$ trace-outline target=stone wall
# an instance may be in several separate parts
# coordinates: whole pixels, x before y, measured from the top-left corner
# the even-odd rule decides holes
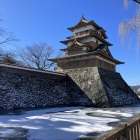
[[[32,69],[28,70],[22,69],[18,70],[18,69],[14,67],[10,68],[4,67],[0,67],[0,110],[9,109],[23,108],[36,107],[50,106],[69,105],[91,105],[92,103],[84,94],[78,86],[67,77],[62,74],[62,76],[59,75],[59,73],[52,74],[52,76],[51,77],[48,71],[48,73],[44,73],[44,71],[40,72],[34,72]]]
[[[140,100],[133,90],[131,89],[123,79],[119,73],[115,73],[111,71],[107,71],[103,69],[99,69],[99,71],[100,77],[107,95],[108,97],[108,101],[109,99],[110,105],[111,107],[124,105],[127,104],[132,104],[139,103],[140,101]]]
[[[84,92],[79,86],[80,85],[76,85],[78,84],[74,81],[67,75],[66,80],[65,78],[66,82],[66,86],[67,94],[68,92],[71,100],[71,104],[76,105],[88,105],[95,106],[95,105],[89,97],[90,96],[87,96]]]
[[[23,108],[41,106],[61,105],[65,104],[69,104],[70,100],[69,96],[67,94],[65,86],[66,86],[66,82],[64,81],[60,82],[45,78],[35,77],[27,75],[14,74],[6,72],[1,72],[0,75],[0,109],[4,109]]]
[[[6,64],[0,63],[0,72],[7,72],[13,74],[29,75],[31,76],[38,77],[46,78],[50,79],[59,80],[63,80],[66,76],[64,73],[54,72],[53,71],[41,70],[36,69],[27,67],[21,67],[19,66]]]
[[[64,74],[46,71],[35,70],[33,69],[10,66],[0,66],[0,110],[7,109],[23,108],[34,107],[51,106],[68,105],[89,105],[99,107],[107,107],[122,106],[120,105],[139,103],[139,99],[131,89],[122,78],[120,74],[118,73],[96,67],[78,68],[65,70],[66,75]]]
[[[112,107],[124,105],[129,104],[139,103],[140,101],[136,94],[135,94],[122,78],[120,74],[112,71],[102,69],[98,67],[89,67],[85,68],[80,68],[65,70],[65,74],[66,72],[74,82],[75,80],[75,82],[88,97],[97,107]]]

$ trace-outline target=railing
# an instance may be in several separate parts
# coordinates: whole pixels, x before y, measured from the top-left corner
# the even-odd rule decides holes
[[[99,36],[100,36],[98,32],[99,31],[97,31],[90,29],[88,30],[86,30],[81,32],[75,33],[75,35],[70,37],[70,39],[80,38],[79,37],[90,35],[88,34],[93,33]]]
[[[86,31],[80,33],[76,33],[76,35],[70,37],[70,39],[74,39],[80,37],[85,36],[90,34],[90,31],[84,32]]]
[[[112,130],[106,134],[96,139],[97,140],[140,140],[140,115],[137,116],[137,117],[126,123],[119,123],[116,129]],[[92,140],[92,139],[93,138],[89,139]]]
[[[74,39],[80,37],[90,35],[88,34],[93,33],[98,34],[98,32],[91,29],[90,29],[88,30],[87,30],[80,32],[74,34],[74,36],[71,36],[70,39]]]

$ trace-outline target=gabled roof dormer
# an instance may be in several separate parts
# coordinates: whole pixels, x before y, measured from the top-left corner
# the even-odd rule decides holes
[[[108,38],[105,32],[107,32],[102,28],[95,30],[99,33],[98,34],[100,33],[99,37],[100,35],[103,39],[107,39]]]
[[[69,30],[73,32],[74,30],[74,29],[84,26],[88,24],[88,22],[84,17],[83,15],[82,18],[80,20],[75,26],[67,28]]]
[[[84,17],[83,15],[82,18],[80,20],[75,26],[67,28],[69,30],[73,32],[74,32],[74,30],[79,28],[82,27],[89,25],[90,25],[94,28],[91,29],[99,29],[103,28],[101,27],[92,20],[91,21],[87,21]]]
[[[93,48],[91,46],[80,42],[75,39],[72,44],[68,47],[63,49],[60,49],[60,50],[65,52],[67,50],[71,50],[76,48],[80,48],[81,46],[81,48],[85,47],[91,49],[89,48]]]
[[[106,55],[107,55],[112,58],[113,58],[113,57],[106,43],[98,45],[98,47],[96,47],[93,51],[101,52],[105,54]]]

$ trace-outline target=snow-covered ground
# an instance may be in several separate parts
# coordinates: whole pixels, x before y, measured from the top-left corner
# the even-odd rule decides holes
[[[101,109],[90,108],[80,107],[72,107],[50,108],[48,109],[30,110],[5,111],[1,111],[0,114],[0,127],[20,127],[30,130],[28,131],[29,139],[30,140],[75,140],[87,134],[99,134],[112,129],[114,127],[115,127],[118,122],[122,121],[126,121],[138,114],[140,111],[140,105],[136,105],[138,106],[115,108]],[[5,137],[15,133],[15,131],[11,129],[5,129],[5,131],[0,131],[0,137]]]

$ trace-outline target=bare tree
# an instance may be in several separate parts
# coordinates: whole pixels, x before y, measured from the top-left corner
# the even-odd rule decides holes
[[[4,54],[1,60],[1,62],[8,64],[17,64],[17,61],[14,59],[13,54],[9,53],[5,54]]]
[[[16,39],[15,35],[13,33],[9,32],[5,29],[1,27],[0,28],[0,47],[10,44],[12,44],[16,41],[18,41],[18,39]],[[1,18],[0,21],[2,21]]]
[[[15,59],[17,58],[14,57],[16,57],[15,53],[11,52],[3,51],[1,48],[0,53],[0,62],[8,64],[22,65],[23,64],[19,61]]]
[[[51,62],[47,60],[52,56],[52,55],[54,52],[54,51],[53,47],[48,45],[49,44],[43,43],[38,43],[40,44],[36,44],[29,46],[26,47],[21,49],[18,49],[18,53],[20,57],[27,65],[27,66],[32,67],[39,69],[48,69],[54,64]]]
[[[136,14],[129,19],[125,20],[122,20],[119,25],[119,36],[121,37],[121,41],[122,45],[125,45],[124,41],[125,42],[128,44],[132,44],[131,43],[132,38],[134,40],[136,40],[136,44],[137,52],[137,54],[139,49],[140,43],[140,0],[131,0],[137,3],[136,8]],[[124,0],[124,7],[127,9],[130,4],[131,1],[129,0]]]
[[[127,8],[130,2],[130,0],[123,0],[124,2],[124,7]],[[139,4],[140,4],[140,0],[131,0],[133,1]]]

